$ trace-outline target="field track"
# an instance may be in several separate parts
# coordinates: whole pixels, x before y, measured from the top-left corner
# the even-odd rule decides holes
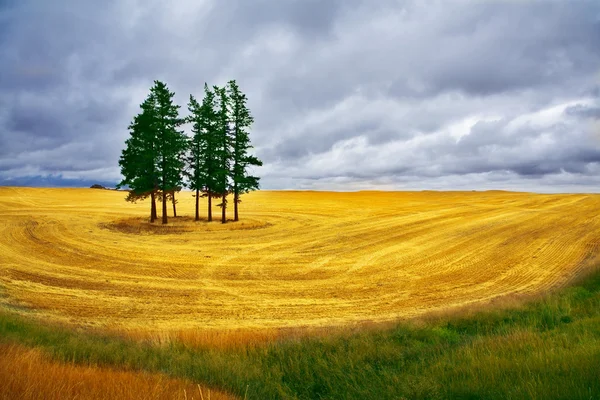
[[[194,200],[190,193],[179,194],[178,212],[185,216],[170,221],[169,227],[151,226],[147,223],[148,203],[126,204],[123,192],[86,189],[0,188],[0,309],[81,326],[123,329],[172,330],[195,328],[217,329],[322,326],[369,320],[380,321],[422,314],[432,310],[490,300],[510,293],[537,293],[566,283],[596,254],[600,238],[600,195],[542,195],[502,192],[368,192],[348,193],[263,191],[243,196],[240,212],[241,222],[226,224],[191,221]],[[207,214],[202,200],[202,217]]]

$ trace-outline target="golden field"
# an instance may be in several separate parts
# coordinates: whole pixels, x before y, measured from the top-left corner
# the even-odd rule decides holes
[[[193,222],[194,199],[188,191],[179,194],[178,218],[170,218],[168,226],[148,224],[149,203],[126,204],[124,192],[88,189],[3,188],[0,193],[0,309],[76,326],[93,327],[131,332],[172,332],[190,330],[221,331],[235,329],[318,327],[370,321],[387,321],[470,304],[488,302],[510,294],[535,294],[566,284],[595,256],[600,238],[600,196],[583,194],[554,195],[502,192],[359,192],[353,193],[261,191],[242,196],[239,223]],[[206,216],[205,199],[201,201],[201,216]]]

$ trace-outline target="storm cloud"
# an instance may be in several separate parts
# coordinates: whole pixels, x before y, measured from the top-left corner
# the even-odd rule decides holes
[[[204,83],[221,84],[235,78],[247,96],[255,121],[251,137],[264,166],[253,171],[261,176],[263,189],[319,189],[342,190],[375,189],[500,189],[538,191],[597,191],[600,186],[600,3],[592,0],[472,1],[445,1],[281,0],[125,1],[24,0],[0,2],[0,162],[0,184],[77,186],[95,182],[119,182],[118,159],[128,133],[127,127],[155,78],[166,81],[185,115],[189,93],[201,97]]]

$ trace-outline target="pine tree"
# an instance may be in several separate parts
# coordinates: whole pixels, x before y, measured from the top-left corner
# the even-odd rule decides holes
[[[250,191],[259,189],[259,177],[253,176],[248,174],[248,166],[262,166],[262,162],[256,157],[248,154],[248,150],[253,148],[250,143],[249,134],[248,130],[254,121],[246,104],[247,100],[246,95],[241,92],[235,80],[231,80],[228,84],[227,88],[227,92],[231,106],[232,153],[232,163],[231,170],[232,190],[234,197],[234,220],[239,221],[238,210],[238,205],[241,201],[239,196]]]
[[[135,202],[151,196],[151,206],[150,221],[153,222],[157,217],[155,196],[157,188],[158,180],[157,172],[155,166],[156,153],[155,140],[155,132],[154,128],[156,116],[154,103],[156,101],[151,93],[140,106],[142,110],[133,120],[129,126],[130,136],[127,140],[125,149],[122,152],[119,162],[124,179],[117,185],[117,189],[127,185],[130,190],[125,200]]]
[[[215,93],[211,91],[206,83],[204,89],[205,93],[201,106],[192,95],[189,100],[188,107],[190,114],[188,121],[192,123],[192,131],[193,135],[190,141],[187,163],[189,167],[187,174],[190,189],[195,190],[196,204],[196,215],[195,219],[199,221],[199,203],[200,191],[203,197],[208,197],[208,221],[212,221],[212,199],[217,191],[217,181],[215,173],[220,162],[216,155],[217,141],[216,130]]]
[[[155,80],[154,85],[151,89],[151,94],[155,100],[155,113],[154,126],[156,141],[156,174],[158,178],[158,188],[161,192],[162,204],[162,223],[167,225],[167,209],[168,193],[183,185],[182,173],[184,164],[183,159],[183,155],[187,147],[187,141],[185,135],[177,129],[183,124],[183,120],[179,117],[178,112],[179,106],[173,103],[174,92],[170,92],[165,83]]]
[[[217,110],[216,115],[215,137],[217,146],[215,150],[216,155],[219,162],[214,172],[214,176],[216,181],[215,193],[221,194],[221,203],[217,205],[221,207],[222,213],[221,223],[226,223],[227,196],[231,187],[229,180],[232,156],[231,139],[231,133],[229,115],[229,101],[225,87],[221,88],[214,86],[214,90],[216,97]]]
[[[219,206],[222,210],[221,222],[226,223],[227,196],[232,192],[234,196],[235,218],[237,222],[240,195],[259,188],[259,178],[248,174],[248,166],[261,166],[262,162],[247,152],[251,149],[248,129],[254,121],[246,105],[247,99],[233,79],[224,87],[213,86],[211,90],[205,83],[205,94],[201,105],[191,95],[188,106],[191,116],[184,120],[178,116],[179,106],[173,103],[174,95],[163,82],[155,81],[148,97],[141,105],[142,112],[134,118],[129,127],[130,135],[119,162],[123,178],[118,187],[127,186],[131,189],[126,200],[135,201],[151,197],[151,222],[156,219],[156,199],[162,201],[162,223],[167,224],[167,202],[172,201],[174,217],[176,215],[175,193],[181,190],[184,174],[191,189],[196,191],[196,220],[199,219],[199,199],[201,191],[208,199],[208,220],[212,221],[212,198],[221,197]],[[193,138],[187,138],[179,128],[186,121],[192,123]]]
[[[188,144],[188,153],[186,161],[187,167],[185,174],[188,181],[188,187],[195,192],[195,220],[199,221],[199,202],[200,192],[205,188],[204,181],[205,175],[204,164],[205,144],[202,129],[202,117],[199,104],[193,95],[190,95],[190,99],[188,105],[189,114],[188,121],[192,123],[192,131],[193,135]]]

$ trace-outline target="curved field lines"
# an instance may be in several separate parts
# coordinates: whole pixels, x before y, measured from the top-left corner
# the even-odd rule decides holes
[[[321,326],[369,320],[384,321],[448,307],[484,301],[513,293],[537,293],[565,283],[596,253],[600,237],[600,195],[547,195],[501,192],[375,192],[341,193],[309,192],[259,192],[246,195],[240,209],[241,222],[229,224],[194,222],[188,217],[173,218],[167,227],[147,224],[148,203],[134,205],[124,202],[124,192],[84,189],[46,189],[0,188],[0,308],[77,325],[136,330],[165,331],[198,328],[216,329]],[[192,216],[194,200],[190,193],[179,195],[179,212]]]

